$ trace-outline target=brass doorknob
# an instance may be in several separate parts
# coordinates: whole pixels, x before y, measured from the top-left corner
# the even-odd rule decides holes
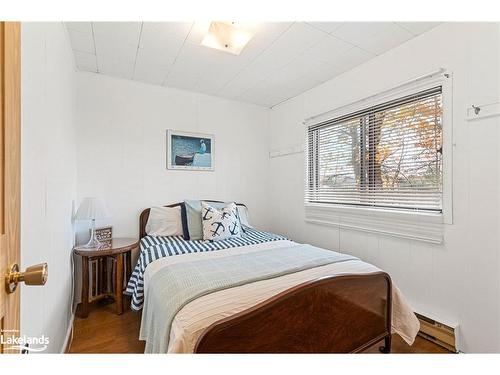
[[[8,293],[13,293],[16,289],[19,282],[23,282],[27,285],[43,285],[46,283],[48,276],[48,267],[47,263],[43,263],[32,266],[26,268],[25,272],[19,272],[19,268],[18,264],[13,264],[8,271],[5,277],[5,286]]]

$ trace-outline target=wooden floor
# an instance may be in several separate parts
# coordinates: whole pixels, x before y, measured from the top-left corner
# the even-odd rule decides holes
[[[128,309],[120,316],[116,315],[114,311],[114,304],[103,301],[91,307],[89,316],[85,319],[75,317],[73,339],[69,351],[71,353],[144,353],[144,342],[138,340],[141,314]],[[431,342],[420,337],[417,337],[415,343],[410,347],[398,336],[394,334],[393,338],[392,353],[449,353],[447,350]],[[369,353],[378,353],[378,344],[366,350]]]

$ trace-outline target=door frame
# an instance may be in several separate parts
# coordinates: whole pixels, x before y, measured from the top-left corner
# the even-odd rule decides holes
[[[20,170],[21,138],[20,117],[21,99],[20,94],[21,80],[21,49],[20,42],[21,24],[17,22],[0,22],[0,284],[0,328],[3,341],[12,336],[18,337],[20,326],[20,287],[13,293],[7,293],[5,286],[5,275],[11,264],[20,263]],[[0,354],[5,347],[0,341]]]

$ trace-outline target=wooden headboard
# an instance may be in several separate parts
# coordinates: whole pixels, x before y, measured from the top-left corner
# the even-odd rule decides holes
[[[139,220],[139,235],[140,239],[141,239],[146,236],[146,233],[145,228],[149,217],[150,209],[149,207],[141,212]],[[184,202],[178,202],[176,203],[163,206],[165,207],[175,207],[179,206]],[[216,203],[223,203],[225,202],[214,200],[203,200],[201,201]],[[246,207],[246,205],[241,203],[236,203],[236,205]]]

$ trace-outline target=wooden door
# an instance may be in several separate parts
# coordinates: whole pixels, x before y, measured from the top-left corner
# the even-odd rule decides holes
[[[20,293],[19,288],[13,293],[7,293],[5,286],[5,275],[10,265],[19,263],[20,255],[20,66],[20,23],[10,22],[0,22],[0,335],[4,337],[0,343],[0,353],[7,352],[1,342],[6,342],[9,336],[17,336],[19,332],[20,310]]]

